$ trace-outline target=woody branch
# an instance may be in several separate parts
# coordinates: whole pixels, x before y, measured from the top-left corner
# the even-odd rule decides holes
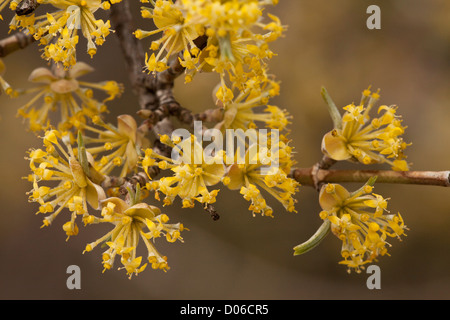
[[[309,168],[297,168],[291,171],[291,176],[302,185],[315,187],[316,186],[325,183],[361,182],[366,182],[370,177],[377,176],[377,183],[404,184],[424,185],[450,187],[450,171],[401,171],[379,170],[348,170],[322,169],[314,170],[314,166]]]
[[[15,34],[1,40],[0,41],[0,57],[4,57],[18,50],[23,49],[35,41],[35,40],[32,35],[29,34],[24,32],[17,32]]]

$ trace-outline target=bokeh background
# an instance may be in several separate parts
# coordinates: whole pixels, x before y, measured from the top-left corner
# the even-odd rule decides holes
[[[275,218],[253,217],[247,209],[248,203],[238,194],[222,189],[216,207],[222,217],[215,222],[199,207],[182,211],[176,206],[164,208],[173,221],[180,221],[191,230],[184,233],[184,243],[166,244],[163,240],[156,243],[159,250],[169,257],[170,270],[166,273],[149,269],[130,280],[123,270],[102,273],[100,249],[81,255],[86,243],[98,238],[105,230],[92,226],[80,229],[80,234],[66,242],[66,236],[61,227],[66,219],[57,219],[50,228],[40,229],[43,217],[34,215],[38,207],[27,201],[26,193],[32,186],[22,178],[29,173],[28,163],[24,158],[29,148],[41,146],[41,141],[33,135],[16,115],[17,108],[28,98],[9,99],[1,95],[0,146],[0,299],[352,299],[450,299],[450,236],[450,189],[441,187],[378,184],[375,191],[390,198],[390,210],[401,212],[410,230],[402,241],[392,240],[391,256],[382,257],[378,264],[381,269],[381,290],[369,290],[366,286],[367,274],[347,274],[345,267],[340,265],[340,242],[330,235],[314,250],[302,256],[293,256],[293,247],[307,239],[320,224],[317,191],[303,186],[298,194],[298,214],[288,213],[274,202]],[[288,28],[285,37],[275,42],[272,48],[278,55],[271,62],[271,70],[281,82],[281,95],[271,102],[286,109],[294,116],[291,135],[299,167],[309,167],[321,158],[320,145],[322,135],[330,129],[331,121],[320,95],[320,87],[325,86],[339,106],[359,101],[361,91],[369,86],[381,89],[381,104],[397,104],[407,128],[405,139],[413,143],[406,152],[414,170],[450,170],[450,3],[446,0],[410,0],[380,1],[282,0],[277,6],[267,10],[277,15]],[[97,72],[83,78],[92,81],[114,80],[124,83],[126,92],[110,105],[110,119],[121,113],[135,113],[138,105],[131,89],[115,35],[110,35],[93,60],[80,54],[79,59],[92,64]],[[211,90],[218,78],[210,75],[198,75],[193,83],[184,86],[182,78],[177,83],[175,94],[183,105],[197,111],[212,107]],[[39,57],[38,48],[35,44],[3,59],[8,68],[5,77],[15,87],[30,87],[26,80],[31,70],[46,65]],[[381,7],[381,30],[367,30],[366,25],[366,7],[375,3]],[[81,290],[68,290],[66,285],[68,265],[78,265],[81,269]],[[149,27],[148,22],[139,18],[139,2],[135,1],[136,26]],[[6,36],[9,17],[4,11],[5,21],[1,22],[2,37]],[[348,184],[349,189],[358,185]],[[350,166],[339,164],[337,168]]]

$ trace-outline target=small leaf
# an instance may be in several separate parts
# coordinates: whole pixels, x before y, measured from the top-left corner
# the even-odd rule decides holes
[[[370,186],[374,186],[375,183],[377,179],[377,176],[373,176],[372,178],[371,176],[366,184]]]
[[[340,112],[324,87],[322,87],[321,92],[321,94],[323,98],[327,104],[328,108],[328,110],[332,119],[334,126],[337,129],[342,129],[342,118]]]
[[[136,198],[136,194],[132,187],[131,186],[127,186],[126,189],[128,193],[129,200],[130,206],[132,206],[136,204],[135,200]]]
[[[134,202],[135,204],[140,202],[141,198],[141,190],[140,185],[141,184],[137,183],[136,188],[135,198]]]
[[[221,55],[225,57],[232,62],[235,62],[235,58],[232,51],[232,47],[231,43],[230,36],[228,33],[227,35],[223,37],[219,37],[219,44]]]
[[[325,220],[319,228],[311,238],[305,242],[294,247],[294,255],[300,255],[305,253],[313,249],[326,237],[330,230],[331,223],[329,220]]]
[[[78,159],[85,174],[89,177],[90,175],[89,164],[87,155],[85,147],[84,142],[82,135],[80,131],[78,131]]]

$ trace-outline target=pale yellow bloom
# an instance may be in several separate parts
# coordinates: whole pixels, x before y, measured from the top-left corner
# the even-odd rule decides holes
[[[29,15],[15,16],[10,24],[10,29],[13,30],[17,28],[26,29],[40,44],[45,46],[43,52],[42,57],[47,60],[52,60],[57,63],[61,63],[66,68],[70,68],[77,62],[76,53],[76,47],[79,41],[80,33],[87,42],[87,53],[92,57],[97,51],[97,45],[103,45],[105,38],[111,31],[109,21],[105,21],[95,18],[94,13],[99,9],[107,10],[110,6],[109,2],[98,0],[39,0],[40,5],[50,5],[58,10],[52,12],[48,10],[43,15],[37,16],[33,13]]]
[[[48,130],[43,138],[45,150],[39,149],[31,150],[28,157],[32,174],[29,178],[33,184],[33,188],[29,193],[29,197],[30,201],[39,203],[39,209],[37,213],[50,214],[44,218],[43,226],[49,226],[65,207],[71,212],[70,219],[63,227],[63,229],[69,237],[78,233],[78,228],[75,221],[78,215],[88,216],[88,204],[94,209],[99,208],[99,201],[105,198],[105,194],[102,188],[90,179],[89,164],[76,157],[70,144],[71,140],[70,136],[61,134],[58,130]],[[62,145],[60,141],[64,142]]]
[[[292,155],[292,148],[288,146],[288,142],[281,137],[278,146],[271,145],[270,141],[268,145],[271,154],[267,159],[263,159],[266,155],[265,149],[258,152],[251,152],[258,148],[258,142],[249,145],[244,157],[241,156],[240,150],[237,150],[234,157],[231,162],[228,158],[226,163],[235,162],[227,166],[227,170],[223,182],[230,190],[240,190],[240,192],[246,200],[251,202],[249,209],[253,214],[260,213],[266,216],[273,216],[273,209],[266,201],[261,192],[263,190],[280,202],[288,212],[296,212],[295,205],[297,201],[294,197],[300,184],[288,175],[293,164]]]
[[[148,18],[153,19],[156,29],[152,31],[146,31],[139,29],[134,33],[137,38],[141,39],[158,33],[162,33],[162,37],[152,42],[151,47],[152,51],[158,51],[156,55],[153,53],[150,57],[146,56],[146,66],[149,72],[159,72],[168,68],[167,63],[170,56],[185,50],[188,52],[197,47],[194,41],[199,35],[196,29],[195,25],[191,25],[186,22],[178,2],[157,0],[153,3],[153,8],[149,8],[143,7],[141,13],[143,18]],[[193,50],[192,53],[197,52]]]
[[[181,198],[183,207],[193,207],[196,200],[204,205],[216,202],[216,197],[219,191],[218,189],[210,191],[207,187],[215,185],[220,182],[225,172],[225,168],[220,154],[213,156],[205,162],[204,149],[198,140],[192,135],[190,139],[186,139],[175,143],[166,136],[160,139],[172,147],[177,147],[180,155],[179,159],[172,159],[158,154],[151,149],[147,149],[142,163],[144,170],[148,170],[149,166],[157,165],[162,169],[170,169],[174,174],[149,183],[148,187],[156,192],[155,196],[159,200],[159,192],[165,194],[164,205],[172,204],[176,197]]]
[[[6,68],[4,63],[2,59],[0,59],[0,94],[3,92],[9,96],[12,97],[16,97],[18,93],[17,92],[17,91],[13,89],[7,81],[3,78],[3,74],[5,73]]]
[[[401,136],[405,131],[406,127],[402,126],[402,121],[397,113],[397,107],[383,105],[379,107],[378,112],[381,116],[371,118],[369,113],[379,98],[378,92],[372,93],[368,89],[363,92],[361,101],[359,105],[350,104],[344,107],[345,112],[339,125],[325,135],[322,141],[322,151],[331,158],[338,161],[345,160],[352,160],[360,162],[364,164],[387,163],[395,170],[406,171],[410,168],[405,160],[404,150],[408,145]]]
[[[45,68],[37,68],[29,76],[30,82],[43,84],[39,86],[18,92],[21,94],[31,94],[37,92],[32,99],[18,110],[18,114],[29,122],[29,126],[32,131],[37,131],[44,130],[52,126],[64,131],[72,128],[75,122],[86,122],[88,118],[106,112],[107,108],[105,102],[119,96],[123,90],[123,86],[114,81],[107,81],[94,83],[77,80],[78,78],[93,71],[92,67],[80,61],[67,71],[57,68],[53,72],[49,69]],[[51,111],[59,111],[60,116],[57,123],[51,123],[50,118]],[[107,97],[100,101],[94,98],[94,93],[93,89],[103,92]]]
[[[268,44],[281,36],[284,29],[277,17],[268,14],[268,22],[263,21],[263,12],[266,5],[277,3],[273,1],[246,1],[232,0],[228,1],[208,0],[193,0],[171,1],[156,0],[150,2],[152,7],[144,7],[141,12],[144,18],[152,19],[157,28],[152,31],[146,31],[139,29],[133,34],[140,39],[159,33],[163,35],[157,40],[153,41],[150,48],[154,53],[147,55],[146,62],[147,69],[151,72],[159,72],[166,69],[169,58],[184,51],[179,58],[186,69],[186,82],[189,82],[198,71],[213,71],[219,73],[223,78],[227,72],[237,86],[241,86],[248,78],[261,76],[264,72],[265,61],[274,55]]]
[[[143,271],[146,267],[147,263],[142,264],[142,256],[137,256],[137,250],[140,239],[143,241],[147,250],[147,261],[153,269],[160,269],[165,271],[169,269],[166,256],[162,256],[154,246],[153,242],[159,237],[164,236],[168,242],[172,243],[179,239],[182,243],[181,231],[187,230],[181,223],[173,224],[168,223],[169,218],[166,214],[162,214],[159,208],[141,202],[133,203],[127,202],[119,198],[113,197],[102,200],[102,205],[101,218],[93,216],[86,217],[85,221],[87,224],[110,223],[114,225],[113,229],[97,240],[87,245],[85,251],[90,252],[97,246],[102,243],[106,243],[108,249],[103,252],[102,256],[104,271],[112,268],[116,257],[121,256],[120,260],[127,273],[130,277]]]
[[[92,118],[95,125],[91,125],[81,122],[77,122],[73,125],[84,133],[84,140],[87,152],[92,155],[95,161],[94,168],[103,175],[110,175],[115,168],[121,168],[117,176],[124,177],[131,173],[136,172],[138,168],[137,165],[143,149],[148,147],[149,143],[143,132],[139,129],[135,120],[131,115],[121,115],[117,117],[117,125],[115,126],[102,120],[97,115]]]
[[[270,99],[279,93],[279,84],[274,81],[267,81],[260,87],[251,87],[239,92],[235,98],[230,89],[225,88],[225,90],[230,90],[228,98],[224,96],[223,86],[219,87],[216,96],[223,106],[223,120],[215,126],[221,130],[232,129],[239,129],[246,130],[250,128],[256,128],[258,123],[263,123],[265,127],[272,129],[276,129],[280,131],[284,130],[290,122],[290,117],[286,110],[283,110],[276,106],[268,104]],[[257,110],[264,106],[262,110]]]
[[[387,199],[377,194],[372,193],[374,181],[370,181],[357,191],[351,193],[342,186],[338,184],[328,184],[323,186],[320,192],[319,198],[319,202],[322,209],[320,217],[331,222],[331,232],[342,241],[341,255],[345,259],[339,263],[347,266],[349,270],[353,269],[359,272],[366,264],[374,262],[379,257],[388,254],[388,247],[392,245],[388,241],[389,237],[395,237],[400,238],[404,234],[406,227],[400,214],[391,214],[387,209]]]

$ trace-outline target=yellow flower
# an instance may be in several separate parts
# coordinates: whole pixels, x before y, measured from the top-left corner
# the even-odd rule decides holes
[[[17,0],[0,0],[0,12],[9,4],[10,4],[9,7],[11,10],[15,10],[17,6],[17,4],[21,1]],[[3,20],[3,18],[0,14],[0,20]]]
[[[335,128],[324,136],[322,142],[322,149],[325,154],[331,158],[338,161],[345,160],[352,160],[360,162],[364,164],[385,163],[389,163],[394,170],[407,171],[408,167],[403,151],[408,145],[401,136],[405,131],[405,127],[402,126],[400,116],[396,114],[397,107],[383,105],[379,107],[378,111],[379,117],[370,118],[369,113],[379,98],[378,92],[372,93],[368,89],[363,92],[361,101],[359,105],[350,104],[344,107],[345,113],[342,117],[340,122],[335,124]]]
[[[152,0],[153,8],[149,8],[143,7],[141,13],[143,18],[148,18],[153,19],[156,29],[152,31],[145,31],[140,29],[136,30],[134,34],[139,40],[158,33],[163,33],[162,37],[158,40],[152,42],[151,47],[152,51],[158,51],[157,55],[152,54],[146,61],[146,66],[149,72],[159,72],[167,69],[167,63],[170,56],[185,50],[189,53],[190,49],[198,48],[193,41],[199,36],[194,25],[187,24],[179,5],[179,2],[157,0],[154,3]]]
[[[101,120],[99,116],[94,116],[93,121],[96,126],[92,126],[81,122],[75,122],[75,127],[84,132],[85,136],[83,137],[87,152],[93,156],[95,161],[94,166],[97,171],[104,175],[108,175],[116,168],[122,168],[118,176],[123,177],[137,170],[138,158],[140,157],[142,149],[148,147],[149,143],[137,126],[135,119],[129,115],[120,115],[117,118],[118,125],[114,126]],[[95,134],[96,136],[87,136],[88,132]]]
[[[221,154],[213,155],[206,161],[203,147],[193,134],[191,137],[175,143],[166,136],[161,137],[161,141],[176,149],[179,153],[179,159],[172,159],[158,154],[151,149],[145,150],[145,156],[142,162],[143,168],[147,171],[149,166],[157,165],[162,169],[169,169],[174,172],[174,176],[164,177],[156,181],[151,182],[148,187],[156,191],[155,197],[159,200],[159,191],[165,195],[164,204],[167,205],[172,204],[174,200],[177,196],[181,198],[183,207],[193,207],[197,201],[206,205],[215,202],[219,189],[215,190],[209,191],[207,187],[215,185],[221,181],[225,170]]]
[[[242,38],[246,36],[234,35],[218,39],[213,38],[209,40],[208,45],[203,51],[200,56],[198,69],[204,71],[212,71],[218,73],[222,82],[228,76],[229,80],[236,88],[241,89],[246,87],[248,81],[263,81],[267,79],[266,71],[267,67],[266,60],[274,55],[268,48],[268,44],[259,42],[258,44],[250,45],[245,44],[254,40]],[[257,48],[261,51],[265,48],[265,55],[255,53],[251,48]]]
[[[9,96],[12,97],[16,97],[18,93],[12,88],[6,80],[2,77],[5,72],[6,67],[2,59],[0,59],[0,94],[3,92]]]
[[[64,208],[68,208],[71,213],[70,220],[62,227],[69,237],[78,233],[78,228],[75,222],[77,215],[88,216],[88,204],[96,210],[99,206],[99,201],[106,197],[102,188],[91,180],[89,174],[89,165],[78,157],[76,157],[70,144],[70,136],[66,135],[62,135],[59,131],[54,130],[50,130],[45,133],[43,140],[46,151],[39,149],[30,151],[28,158],[32,172],[31,180],[33,183],[33,189],[28,193],[30,201],[39,203],[40,207],[37,213],[50,214],[44,218],[43,226],[49,226]],[[44,181],[54,186],[42,185]],[[62,146],[60,139],[64,142]]]
[[[100,114],[107,111],[105,102],[112,99],[121,94],[123,86],[113,81],[95,83],[80,81],[78,78],[94,70],[85,63],[79,62],[67,71],[57,68],[54,72],[45,68],[37,68],[29,75],[29,81],[37,83],[42,83],[42,85],[26,90],[20,92],[20,94],[29,94],[37,92],[32,99],[18,110],[18,115],[28,120],[31,131],[38,131],[47,129],[50,125],[50,111],[58,110],[60,113],[60,118],[57,125],[52,125],[63,131],[72,128],[74,122],[86,122],[87,118]],[[109,96],[102,101],[97,101],[93,96],[93,89],[102,91]],[[40,100],[42,101],[40,106],[37,105]]]
[[[273,211],[272,207],[268,205],[260,190],[263,190],[280,202],[288,212],[297,212],[295,208],[296,199],[293,198],[298,189],[299,183],[288,176],[290,169],[293,164],[292,155],[292,148],[288,146],[287,142],[282,138],[275,147],[270,140],[268,144],[271,154],[269,159],[264,159],[266,151],[262,150],[256,151],[258,143],[256,142],[250,145],[247,149],[243,157],[238,149],[233,160],[227,159],[225,163],[230,164],[227,168],[226,174],[223,182],[230,190],[240,190],[240,192],[247,201],[252,201],[249,209],[253,214],[260,213],[263,215],[272,217]]]
[[[105,22],[102,20],[97,20],[95,22],[97,29],[92,32],[91,35],[95,37],[95,43],[98,45],[102,45],[105,41],[106,37],[114,30],[109,29],[111,28],[110,22],[109,20]]]
[[[319,202],[322,209],[320,216],[323,220],[330,220],[332,233],[342,241],[341,255],[345,259],[339,263],[345,265],[350,269],[354,269],[358,272],[363,269],[365,264],[371,263],[379,257],[387,254],[390,243],[387,241],[388,237],[395,237],[400,238],[407,229],[400,214],[391,214],[387,209],[387,199],[377,194],[372,193],[374,180],[372,179],[362,187],[356,191],[351,193],[339,184],[328,184],[323,186],[320,192],[319,198]]]
[[[37,17],[33,14],[14,17],[10,24],[10,29],[14,30],[15,28],[27,29],[29,33],[33,35],[35,39],[40,41],[40,44],[45,46],[42,56],[47,60],[51,60],[62,63],[64,67],[68,68],[72,66],[77,62],[76,57],[76,46],[79,41],[79,32],[87,41],[87,53],[92,57],[97,51],[96,44],[101,45],[110,31],[109,21],[97,20],[94,15],[94,12],[101,8],[106,10],[110,7],[100,0],[39,0],[40,5],[51,5],[59,10],[52,12],[47,11],[47,13]]]
[[[240,92],[236,97],[230,96],[230,98],[224,99],[222,94],[216,94],[217,98],[223,102],[223,120],[215,126],[221,130],[232,129],[239,129],[246,130],[250,128],[255,128],[258,122],[264,123],[266,128],[275,129],[280,131],[284,130],[289,123],[290,117],[287,111],[283,110],[276,106],[268,104],[270,98],[279,93],[279,84],[273,81],[266,81],[261,88],[249,88]],[[218,90],[224,89],[221,85]],[[266,107],[261,110],[257,110],[264,106]]]
[[[264,60],[269,59],[274,55],[267,44],[281,36],[284,29],[277,17],[268,14],[269,22],[263,22],[263,9],[268,4],[275,4],[276,1],[242,1],[236,0],[224,1],[212,0],[208,1],[202,0],[163,1],[163,0],[152,1],[153,8],[143,8],[141,12],[143,17],[152,19],[157,28],[152,31],[146,31],[139,29],[133,34],[140,39],[162,32],[161,38],[152,42],[150,50],[158,53],[147,56],[146,63],[148,71],[158,72],[167,68],[167,63],[170,57],[183,51],[181,62],[186,69],[186,82],[190,81],[197,71],[214,71],[224,76],[227,71],[237,86],[242,85],[248,78],[261,75],[265,66]],[[248,68],[243,68],[244,63]]]
[[[114,224],[114,228],[102,237],[86,246],[85,252],[90,252],[98,245],[105,242],[109,249],[103,252],[102,256],[104,271],[112,268],[115,259],[118,254],[121,258],[120,261],[130,277],[143,271],[146,267],[147,263],[141,265],[142,261],[142,256],[137,256],[137,250],[140,238],[144,243],[147,250],[147,260],[153,269],[168,270],[167,257],[161,255],[153,245],[154,239],[164,236],[168,242],[174,243],[177,240],[183,241],[181,235],[181,231],[186,230],[181,223],[173,224],[168,223],[169,217],[165,214],[161,214],[159,208],[141,202],[133,203],[127,202],[119,198],[113,197],[102,200],[102,205],[101,218],[93,216],[89,216],[84,221],[89,224],[108,223]]]
[[[197,71],[198,71],[197,66],[199,59],[199,58],[190,53],[187,49],[183,53],[183,60],[180,56],[179,59],[181,66],[185,68],[186,72],[185,79],[185,83],[186,83],[190,82]]]

